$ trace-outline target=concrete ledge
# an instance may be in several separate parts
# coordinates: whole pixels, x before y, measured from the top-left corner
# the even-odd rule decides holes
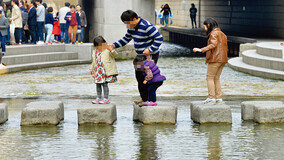
[[[60,123],[60,121],[64,119],[64,106],[62,102],[56,101],[42,101],[40,102],[32,102],[26,105],[26,109],[25,107],[22,111],[21,118],[21,124],[22,126],[31,125],[56,125]]]
[[[280,80],[284,80],[284,71],[279,71],[255,66],[249,65],[243,62],[243,58],[241,57],[236,57],[238,58],[233,58],[229,60],[228,65],[231,68],[238,71],[250,74],[256,76],[273,79]]]
[[[194,122],[202,124],[205,123],[227,123],[231,124],[232,122],[232,115],[230,106],[228,106],[224,104],[216,105],[204,104],[201,102],[199,102],[195,101],[197,102],[192,102],[190,107],[191,111],[191,118]]]
[[[284,105],[282,104],[283,105],[268,106],[260,105],[256,105],[254,108],[254,121],[258,123],[284,123]]]
[[[0,124],[1,124],[5,123],[8,119],[8,111],[7,104],[3,103],[0,103]]]
[[[257,43],[256,45],[256,49],[258,54],[270,57],[272,57],[284,59],[283,47],[281,45],[280,47],[280,42],[265,42],[261,43]]]
[[[254,115],[255,109],[253,108],[257,105],[266,106],[266,107],[281,106],[283,103],[280,101],[246,101],[241,103],[241,108],[242,120],[248,121],[250,120],[254,120]]]
[[[6,56],[17,55],[32,54],[39,53],[56,52],[64,52],[65,50],[65,44],[55,44],[51,45],[25,45],[11,46],[7,46]]]
[[[176,124],[177,118],[177,107],[169,106],[147,106],[139,107],[138,105],[134,104],[133,107],[134,107],[133,116],[133,120],[136,121],[142,122],[144,124]]]
[[[116,106],[115,104],[107,104],[101,105],[97,104],[83,104],[77,111],[78,119],[78,123],[79,125],[88,124],[108,124],[112,125],[117,119],[117,115]]]

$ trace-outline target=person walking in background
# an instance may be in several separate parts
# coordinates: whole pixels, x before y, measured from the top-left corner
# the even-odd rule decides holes
[[[65,19],[66,14],[72,10],[68,7],[70,7],[70,3],[66,2],[65,5],[65,7],[61,8],[59,11],[59,19],[60,23],[61,37],[61,43],[66,42],[64,43],[68,43],[69,39],[68,34],[68,30],[69,26],[67,26],[67,23]]]
[[[28,24],[29,30],[31,37],[31,42],[32,44],[36,44],[36,30],[37,22],[36,7],[35,9],[36,4],[34,0],[32,0],[30,3],[29,7],[30,5],[30,7],[28,15]]]
[[[161,11],[160,12],[164,11],[163,12],[163,17],[165,24],[165,26],[168,26],[169,22],[169,17],[171,13],[172,15],[171,10],[168,4],[165,4],[165,5]]]
[[[9,22],[8,33],[7,40],[8,44],[12,45],[13,44],[15,43],[14,28],[15,30],[14,25],[13,26],[10,20]],[[6,12],[6,17],[9,21],[10,18],[12,18],[12,9],[11,2],[6,2],[6,9],[7,7]]]
[[[47,14],[45,18],[45,29],[47,33],[46,39],[45,43],[48,44],[52,44],[51,36],[53,31],[53,25],[55,21],[53,17],[53,8],[51,7],[50,6],[47,10],[48,13]]]
[[[197,8],[196,8],[194,3],[192,3],[191,6],[190,11],[190,15],[192,26],[192,28],[194,28],[194,24],[195,24],[195,28],[197,28],[196,18],[197,12]]]
[[[79,13],[76,13],[75,8],[75,6],[73,5],[71,5],[71,11],[66,14],[65,20],[67,21],[67,25],[69,26],[68,32],[69,36],[69,40],[70,39],[72,44],[75,44],[76,36],[78,28],[81,28],[81,22],[80,18]]]
[[[2,53],[0,53],[3,57],[5,55],[6,49],[6,40],[8,25],[9,27],[8,19],[5,17],[4,12],[3,13],[0,9],[0,37],[1,43]],[[1,61],[0,63],[1,65]]]
[[[200,49],[198,48],[194,48],[193,51],[196,52],[200,52],[205,53],[206,51],[206,64],[208,64],[207,75],[208,97],[204,102],[205,103],[221,103],[223,102],[222,98],[222,94],[220,80],[220,76],[224,67],[228,61],[228,57],[227,55],[228,53],[227,36],[219,29],[217,21],[212,18],[209,18],[205,20],[203,24],[207,34],[208,40],[208,45],[205,47]]]
[[[20,38],[21,42],[21,43],[25,44],[23,43],[28,43],[28,40],[26,40],[26,36],[24,30],[25,32],[25,27],[27,24],[28,19],[28,15],[26,7],[24,5],[24,1],[22,0],[20,0],[19,5],[20,11],[21,9],[22,20],[23,26],[21,30]]]
[[[44,37],[43,32],[45,17],[45,8],[42,4],[42,0],[35,0],[37,7],[36,11],[37,17],[37,36],[38,44],[44,44]]]
[[[160,24],[163,25],[164,25],[164,19],[162,11],[163,12],[164,5],[162,5],[161,7],[160,14],[161,12],[160,19]]]
[[[14,45],[19,45],[20,43],[20,37],[22,36],[20,36],[22,29],[23,25],[22,21],[22,17],[20,8],[18,6],[19,3],[18,0],[12,0],[11,2],[12,8],[13,6],[12,11],[12,17],[9,19],[15,27],[15,34],[14,32],[16,44]]]
[[[60,27],[60,23],[58,15],[59,15],[59,12],[57,12],[55,20],[52,34],[54,35],[54,39],[55,43],[57,43],[61,41],[61,37],[60,36],[61,32]]]
[[[86,15],[84,11],[82,11],[82,7],[79,3],[76,8],[78,13],[79,13],[80,18],[81,20],[81,24],[80,33],[77,33],[76,40],[78,43],[79,37],[80,34],[80,40],[81,41],[79,41],[82,45],[84,41],[84,33],[85,29],[87,26],[87,19]]]

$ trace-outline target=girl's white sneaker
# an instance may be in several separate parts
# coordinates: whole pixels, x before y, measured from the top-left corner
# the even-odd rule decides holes
[[[214,99],[208,98],[204,101],[202,102],[205,104],[215,104],[216,102],[216,100]]]
[[[223,104],[223,100],[221,99],[216,99],[216,104]]]

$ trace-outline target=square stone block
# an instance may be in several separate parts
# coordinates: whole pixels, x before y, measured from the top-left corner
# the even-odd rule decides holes
[[[177,107],[171,106],[145,106],[141,107],[135,104],[132,106],[134,107],[133,116],[133,120],[136,121],[142,122],[144,124],[176,124],[177,118]]]
[[[232,122],[232,115],[230,106],[223,104],[214,105],[212,104],[205,104],[201,102],[192,102],[191,105],[190,109],[191,111],[191,118],[194,122],[202,124],[203,123],[227,123],[231,124]]]
[[[117,115],[116,106],[115,104],[84,104],[78,109],[77,110],[78,119],[78,123],[79,125],[86,124],[108,124],[112,125],[117,119]]]
[[[22,126],[29,125],[56,125],[60,123],[60,121],[64,119],[64,106],[62,102],[58,101],[41,101],[39,102],[32,102],[26,105],[26,109],[25,107],[22,111],[21,118],[21,124]]]
[[[246,121],[250,120],[254,120],[254,109],[255,105],[267,106],[268,107],[278,106],[284,104],[280,101],[246,101],[241,103],[241,111],[242,119]]]
[[[4,103],[0,103],[0,124],[5,123],[8,119],[8,108],[6,104]]]
[[[254,110],[254,121],[258,123],[284,123],[284,106],[283,104],[281,105],[268,106],[266,105],[255,105]]]

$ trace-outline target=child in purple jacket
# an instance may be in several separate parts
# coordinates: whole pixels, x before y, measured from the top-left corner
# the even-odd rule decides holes
[[[134,65],[136,70],[144,71],[145,73],[144,72],[145,79],[143,83],[144,85],[148,85],[148,98],[147,102],[143,102],[142,105],[145,106],[157,106],[156,97],[156,93],[157,89],[161,86],[166,79],[166,77],[160,74],[160,71],[158,67],[155,63],[151,58],[150,56],[147,56],[147,58],[144,62],[145,57],[143,56],[137,56],[134,60]]]

